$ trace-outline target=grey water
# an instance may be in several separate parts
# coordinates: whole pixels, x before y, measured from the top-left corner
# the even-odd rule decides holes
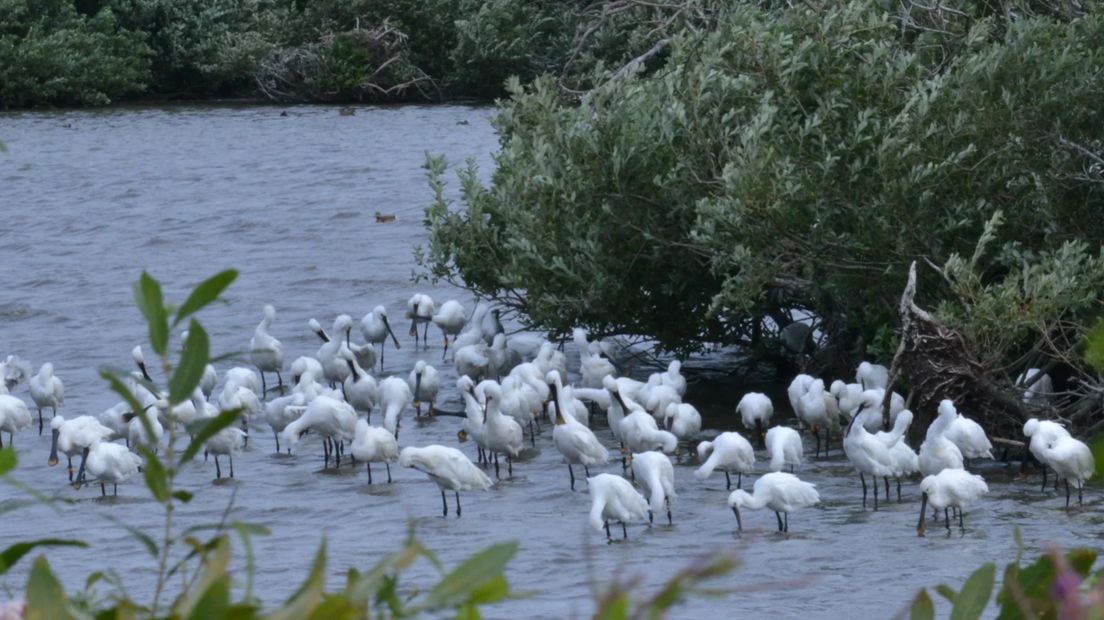
[[[385,374],[406,375],[420,357],[442,369],[441,407],[461,409],[451,363],[442,364],[440,336],[431,329],[429,351],[416,351],[402,320],[406,298],[419,291],[472,306],[471,295],[444,284],[413,283],[415,247],[426,242],[421,211],[431,198],[422,166],[426,152],[444,154],[455,165],[471,157],[489,179],[498,145],[490,108],[457,106],[361,107],[355,116],[341,116],[336,107],[275,107],[185,106],[178,107],[0,114],[0,137],[9,150],[0,156],[0,355],[17,354],[37,365],[50,360],[66,386],[63,415],[98,414],[117,401],[97,373],[103,367],[130,369],[129,349],[147,338],[131,289],[143,269],[163,281],[168,299],[180,302],[191,286],[219,270],[233,266],[242,272],[221,303],[200,313],[216,353],[244,352],[266,302],[279,311],[272,333],[284,342],[286,360],[315,353],[320,343],[306,326],[312,316],[327,326],[339,312],[359,317],[381,303],[395,320],[403,349],[387,348]],[[748,617],[889,617],[904,609],[919,587],[960,583],[983,562],[1007,563],[1014,558],[1013,527],[1019,526],[1030,555],[1055,545],[1098,547],[1104,530],[1096,491],[1089,491],[1084,509],[1067,511],[1054,491],[1040,492],[1037,475],[1019,481],[1016,465],[979,464],[992,492],[966,511],[965,531],[930,522],[927,537],[917,537],[918,481],[905,481],[903,501],[863,510],[859,483],[835,442],[830,458],[813,460],[807,435],[808,458],[797,474],[817,485],[823,504],[791,515],[789,535],[779,535],[770,511],[745,514],[743,536],[738,536],[721,474],[701,483],[692,476],[697,463],[685,457],[677,464],[674,526],[630,524],[628,541],[610,544],[587,524],[589,498],[582,482],[573,493],[547,428],[513,474],[488,491],[462,494],[463,516],[442,518],[438,489],[420,473],[392,466],[395,483],[388,485],[379,466],[372,486],[363,469],[322,472],[322,446],[308,435],[290,457],[275,455],[272,434],[256,423],[247,449],[235,459],[235,481],[215,484],[214,464],[200,461],[183,471],[179,483],[196,497],[174,515],[180,529],[227,519],[262,524],[272,535],[255,538],[255,592],[266,605],[279,604],[301,583],[324,536],[329,547],[329,586],[339,588],[349,567],[366,568],[401,545],[409,528],[449,567],[495,541],[517,540],[521,549],[506,573],[513,588],[531,595],[489,607],[487,617],[586,617],[594,610],[594,589],[638,575],[641,600],[686,565],[714,552],[735,551],[742,567],[708,585],[725,591],[717,597],[694,596],[674,610],[673,618],[737,609]],[[154,583],[154,561],[116,519],[159,538],[163,515],[138,480],[120,486],[118,499],[101,500],[98,484],[75,491],[68,484],[64,465],[48,468],[49,436],[32,427],[14,437],[20,462],[12,477],[47,496],[76,500],[65,504],[28,506],[0,515],[0,548],[16,541],[49,537],[85,539],[92,549],[54,549],[47,556],[69,590],[79,589],[90,571],[111,569],[121,574],[131,595],[147,601]],[[745,388],[738,385],[692,384],[687,401],[710,402],[705,426],[713,431],[739,428],[733,409]],[[401,445],[456,444],[460,419],[444,417],[416,424],[408,411]],[[400,583],[407,588],[428,587],[436,573],[429,563],[418,563]],[[21,596],[30,559],[0,580],[9,596]],[[0,484],[0,507],[27,496],[10,485]],[[240,545],[233,565],[241,585],[246,578]],[[617,452],[608,430],[598,423],[598,437]],[[448,196],[458,200],[458,182],[450,172]],[[393,222],[376,223],[376,211],[396,216]],[[774,402],[784,423],[787,409],[783,397]],[[31,402],[24,385],[15,394]],[[620,472],[613,461],[601,471]],[[219,362],[220,373],[236,362]]]

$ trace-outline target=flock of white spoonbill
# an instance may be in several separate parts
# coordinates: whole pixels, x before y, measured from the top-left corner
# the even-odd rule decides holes
[[[503,458],[508,477],[527,440],[535,446],[544,420],[552,426],[551,443],[567,465],[571,490],[576,489],[575,466],[585,473],[591,501],[589,522],[610,537],[609,522],[630,523],[664,513],[672,523],[671,501],[676,495],[675,470],[668,455],[695,452],[700,464],[693,476],[701,482],[717,471],[725,473],[729,504],[742,530],[741,509],[770,508],[776,515],[779,532],[789,531],[788,514],[820,502],[815,486],[793,475],[806,456],[801,433],[788,426],[769,427],[775,406],[765,393],[745,393],[735,407],[743,426],[767,455],[769,472],[756,478],[750,494],[741,488],[743,476],[756,472],[756,452],[748,438],[732,430],[703,441],[701,414],[683,399],[687,386],[679,361],[641,381],[618,375],[609,343],[589,340],[581,328],[572,334],[579,356],[578,384],[567,383],[567,356],[551,342],[528,334],[507,338],[498,312],[480,305],[471,318],[454,299],[437,306],[427,294],[414,294],[406,308],[415,347],[427,347],[429,324],[437,325],[444,337],[443,361],[451,345],[463,412],[437,408],[441,374],[423,358],[407,375],[377,380],[370,370],[383,366],[387,341],[400,348],[384,307],[377,306],[359,321],[364,344],[353,343],[354,319],[345,313],[335,318],[329,333],[313,318],[308,324],[322,342],[314,356],[300,356],[290,363],[290,389],[285,385],[283,344],[268,332],[277,318],[274,307],[267,306],[250,342],[252,367],[228,368],[221,381],[210,364],[190,399],[173,406],[154,386],[140,346],[131,351],[136,367],[126,385],[143,409],[136,413],[124,400],[98,416],[82,415],[67,419],[57,412],[65,406],[64,384],[47,362],[33,375],[31,365],[11,354],[0,366],[0,432],[13,436],[34,423],[29,406],[12,392],[25,383],[39,418],[39,433],[44,432],[44,411],[50,409],[52,438],[49,465],[57,464],[59,451],[67,457],[69,481],[77,488],[89,480],[114,486],[140,471],[139,446],[156,451],[167,429],[240,409],[241,427],[229,426],[207,440],[205,448],[214,458],[217,479],[223,477],[219,457],[226,457],[233,478],[233,455],[247,445],[249,424],[265,422],[288,453],[308,431],[322,438],[325,467],[347,455],[349,463],[365,462],[370,483],[373,463],[383,463],[390,484],[392,461],[424,473],[439,486],[445,516],[449,509],[446,491],[454,492],[456,517],[461,515],[459,492],[492,487],[489,467],[501,478]],[[887,368],[863,361],[852,384],[799,374],[787,388],[790,406],[815,443],[813,457],[827,456],[833,431],[842,439],[843,452],[859,474],[865,508],[870,476],[877,511],[879,477],[889,500],[889,478],[896,479],[899,502],[902,479],[922,474],[919,532],[923,533],[926,505],[942,511],[948,530],[953,510],[963,528],[963,509],[989,490],[983,478],[964,470],[969,459],[992,458],[991,444],[979,424],[957,411],[951,399],[942,401],[917,453],[905,441],[913,417],[900,393],[887,393]],[[1095,468],[1090,450],[1058,423],[1032,418],[1023,426],[1032,456],[1049,469],[1065,484],[1068,507],[1072,482],[1082,503],[1082,488]],[[476,444],[477,464],[455,447],[436,445],[399,447],[401,419],[411,408],[420,417],[425,404],[426,414],[463,417],[458,439]],[[1024,401],[1039,404],[1051,389],[1048,376],[1031,382]],[[608,444],[619,450],[622,475],[589,471],[610,464]],[[608,433],[591,430],[595,412],[605,412]],[[882,410],[889,398],[889,431],[885,431]],[[265,375],[273,374],[278,384],[270,389]],[[82,456],[75,477],[71,459]],[[378,407],[379,427],[370,423]],[[1030,368],[1020,382],[1040,371]]]

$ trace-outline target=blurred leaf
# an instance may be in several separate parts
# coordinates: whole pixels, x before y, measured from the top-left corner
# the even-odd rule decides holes
[[[169,402],[174,405],[188,400],[202,379],[209,357],[209,342],[207,334],[200,324],[193,319],[190,323],[188,331],[188,336],[178,365],[175,369],[169,383]]]
[[[1104,476],[1104,437],[1100,437],[1093,440],[1091,444],[1091,450],[1094,460],[1094,473],[1098,478]]]
[[[915,597],[910,608],[910,620],[934,620],[935,614],[934,604],[926,589],[922,589]]]
[[[1086,349],[1084,357],[1086,362],[1098,372],[1104,373],[1104,318],[1099,318],[1086,337]]]
[[[196,602],[188,617],[191,620],[224,619],[229,608],[230,582],[229,575],[223,574],[213,580]]]
[[[139,528],[128,524],[113,515],[105,513],[100,513],[100,516],[127,531],[133,537],[140,542],[145,549],[150,553],[151,557],[157,558],[159,550],[158,545],[152,537]]]
[[[236,421],[243,410],[236,408],[223,411],[213,418],[207,418],[196,421],[188,425],[187,430],[192,437],[191,441],[180,457],[180,465],[186,463],[193,459],[204,446],[205,442],[222,430],[228,427]]]
[[[506,566],[516,553],[519,545],[515,542],[508,542],[493,545],[479,552],[455,568],[438,583],[429,593],[426,600],[426,606],[431,609],[453,606],[471,596],[474,591],[488,581],[501,576]]]
[[[194,496],[191,492],[184,490],[177,490],[172,493],[172,497],[178,500],[183,503],[188,503],[192,500]]]
[[[123,399],[135,414],[144,410],[143,406],[136,398],[121,378],[111,370],[104,369],[100,371],[100,376],[108,382],[113,391]],[[152,436],[152,428],[146,428],[147,432]]]
[[[1018,566],[1021,562],[1025,548],[1025,545],[1023,540],[1022,533],[1018,525],[1014,525],[1013,530],[1013,537],[1016,544],[1016,556],[1014,564]]]
[[[630,599],[627,593],[622,593],[612,598],[603,599],[594,617],[594,620],[626,620],[629,618],[630,604]]]
[[[1070,565],[1077,573],[1083,577],[1088,575],[1098,556],[1097,552],[1093,549],[1087,548],[1080,548],[1069,551],[1066,557]]]
[[[13,448],[9,447],[6,447],[0,450],[0,475],[6,474],[13,469],[17,464],[17,457]]]
[[[50,568],[45,556],[38,556],[33,563],[28,581],[26,596],[27,607],[24,616],[25,620],[68,620],[75,619],[68,606],[68,600],[63,587]]]
[[[283,607],[264,616],[265,620],[297,620],[310,615],[312,610],[316,608],[322,599],[325,582],[326,550],[326,540],[324,536],[313,563],[311,571],[307,579],[292,596]]]
[[[503,600],[509,596],[509,585],[504,575],[500,574],[493,577],[482,584],[475,587],[467,600],[473,604],[484,604],[496,602]]]
[[[173,323],[174,327],[184,319],[217,299],[220,294],[237,278],[238,270],[230,269],[221,272],[209,278],[198,285],[177,312]]]
[[[0,575],[4,574],[24,556],[36,547],[65,546],[85,547],[89,546],[85,542],[76,540],[52,539],[41,539],[39,540],[15,543],[0,553]]]
[[[940,584],[934,587],[937,593],[938,593],[952,603],[953,603],[957,597],[957,593],[952,589],[948,586],[944,584]]]
[[[951,620],[975,620],[981,617],[991,597],[995,579],[995,564],[987,563],[978,569],[968,578],[954,602],[950,616]]]
[[[205,556],[201,565],[202,577],[190,590],[182,594],[173,607],[174,615],[195,618],[218,617],[220,616],[197,615],[201,603],[212,606],[220,606],[223,610],[228,605],[229,587],[229,576],[226,571],[231,557],[231,545],[227,536],[218,536],[207,543],[213,551]],[[224,581],[226,590],[224,597],[221,591],[222,586],[215,586],[219,581]],[[208,593],[214,587],[213,597],[208,598]]]
[[[160,503],[165,503],[170,499],[168,475],[158,456],[151,451],[143,448],[142,452],[145,459],[143,474],[147,485],[156,501]]]
[[[136,289],[136,303],[148,322],[150,342],[155,352],[162,356],[167,355],[169,334],[168,318],[159,282],[143,271]]]

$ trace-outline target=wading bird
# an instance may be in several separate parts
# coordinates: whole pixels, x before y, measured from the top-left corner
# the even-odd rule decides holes
[[[752,392],[744,395],[737,405],[736,410],[740,415],[744,428],[750,431],[754,429],[755,435],[758,440],[760,449],[765,449],[765,439],[764,432],[773,413],[773,405],[769,397],[762,393]]]
[[[420,293],[416,293],[408,300],[407,305],[406,318],[411,319],[411,326],[409,331],[409,335],[415,337],[415,352],[418,348],[418,338],[417,327],[419,322],[423,322],[425,326],[422,337],[423,347],[428,348],[427,337],[429,324],[432,320],[435,310],[435,304],[431,297],[425,294]]]
[[[492,486],[490,478],[475,465],[461,452],[453,448],[439,445],[431,445],[423,447],[409,447],[402,449],[399,455],[400,466],[411,468],[425,473],[440,489],[443,507],[443,516],[447,516],[448,508],[446,490],[454,491],[456,503],[456,516],[461,517],[461,509],[459,492],[475,489],[486,490]]]
[[[439,381],[438,372],[433,366],[429,365],[423,360],[419,360],[408,377],[408,383],[413,397],[413,401],[417,416],[421,416],[421,402],[428,402],[428,414],[432,415],[439,388]]]
[[[568,465],[572,491],[574,488],[575,480],[572,464],[583,465],[585,474],[589,478],[589,466],[607,463],[609,457],[608,452],[595,436],[593,432],[570,415],[565,415],[562,394],[563,388],[559,373],[552,370],[546,377],[551,391],[551,403],[555,410],[555,425],[553,431],[553,442],[558,451],[562,454]]]
[[[609,528],[609,520],[621,522],[623,532],[623,539],[627,539],[627,531],[626,524],[631,521],[643,520],[649,516],[648,502],[632,485],[629,481],[620,476],[603,473],[587,479],[592,502],[589,514],[589,522],[594,529],[600,531],[604,528],[607,535],[607,540],[612,541]]]
[[[654,515],[666,509],[668,524],[672,525],[671,498],[676,497],[674,486],[674,469],[670,460],[666,455],[653,451],[633,454],[632,465],[634,476],[648,488],[649,522],[654,522]]]
[[[803,447],[800,435],[796,430],[786,426],[775,426],[767,431],[765,441],[770,458],[769,470],[773,472],[779,472],[788,464],[791,473],[801,464],[802,460]]]
[[[94,443],[107,440],[112,436],[113,431],[99,422],[95,417],[87,415],[79,416],[69,420],[59,415],[53,417],[51,421],[52,435],[51,451],[47,464],[52,467],[58,463],[58,454],[59,450],[67,456],[69,481],[73,483],[72,457],[83,453],[86,448],[90,448]]]
[[[399,453],[397,441],[393,433],[383,428],[370,426],[367,420],[361,419],[356,422],[355,434],[351,447],[351,452],[354,464],[358,461],[365,461],[368,474],[368,482],[372,485],[372,475],[371,464],[381,462],[385,464],[387,472],[388,484],[392,482],[391,473],[389,463],[398,459]]]
[[[106,498],[106,483],[113,484],[113,495],[117,496],[117,484],[126,481],[138,472],[142,461],[140,457],[119,444],[101,441],[96,441],[91,446],[84,448],[82,452],[83,456],[76,480],[73,484],[75,489],[80,489],[84,482],[86,470],[96,482],[100,483],[102,496]]]
[[[723,432],[712,441],[702,441],[697,447],[699,459],[704,462],[695,472],[695,477],[699,480],[706,480],[716,468],[725,472],[726,482],[726,490],[731,489],[730,472],[738,473],[738,489],[742,484],[742,474],[753,472],[755,463],[754,451],[750,443],[737,432]]]
[[[39,418],[39,434],[41,435],[44,427],[43,414],[43,409],[50,407],[52,415],[57,415],[57,409],[64,404],[64,387],[61,379],[54,375],[53,363],[46,362],[42,365],[38,373],[29,379],[29,388],[32,398],[38,410]]]
[[[779,532],[788,532],[788,514],[796,510],[817,504],[820,499],[814,485],[803,481],[791,474],[783,472],[773,472],[762,475],[753,485],[753,492],[750,494],[739,488],[729,495],[728,504],[736,516],[738,529],[742,531],[742,521],[739,508],[745,508],[755,510],[766,507],[775,512]]]
[[[960,527],[964,527],[963,515],[965,506],[990,490],[983,478],[960,469],[945,469],[938,474],[925,477],[920,483],[921,497],[921,506],[917,532],[922,536],[925,530],[925,519],[926,507],[929,502],[936,511],[943,509],[947,529],[950,530],[949,508],[953,507],[958,509]]]
[[[275,308],[271,305],[265,305],[263,309],[263,318],[256,328],[250,343],[250,352],[251,360],[260,373],[262,385],[262,398],[267,395],[267,388],[265,378],[265,372],[277,374],[279,392],[283,392],[282,374],[283,364],[283,347],[279,340],[269,335],[268,331],[276,317]]]
[[[361,321],[362,334],[368,344],[380,346],[379,356],[380,370],[383,371],[385,347],[389,335],[397,351],[402,346],[393,332],[388,319],[385,307],[378,304],[373,310],[365,315]]]
[[[460,334],[467,322],[466,314],[462,305],[457,300],[448,300],[443,303],[432,316],[431,320],[442,332],[444,343],[442,356],[442,360],[445,359],[449,345],[449,336],[455,337]]]

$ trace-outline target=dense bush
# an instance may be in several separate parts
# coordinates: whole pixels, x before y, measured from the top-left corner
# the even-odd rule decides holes
[[[142,92],[148,84],[151,53],[141,34],[121,28],[113,13],[107,9],[89,17],[78,12],[69,0],[0,0],[0,108],[16,107],[39,103],[74,105],[103,105],[124,96]]]
[[[986,224],[1000,208],[1009,216],[992,241],[980,283],[1009,287],[1041,269],[1078,269],[1079,277],[1053,280],[1069,294],[1046,294],[1048,317],[1061,316],[1074,303],[1077,317],[1099,312],[1104,263],[1096,256],[1104,236],[1104,185],[1099,169],[1104,109],[1104,20],[1096,13],[1072,20],[1027,14],[1008,22],[968,6],[936,28],[915,15],[906,22],[865,2],[824,7],[731,8],[713,29],[687,28],[670,42],[661,66],[603,84],[574,105],[564,103],[550,79],[515,87],[496,120],[503,144],[490,187],[479,185],[472,170],[461,171],[464,208],[452,209],[439,198],[426,213],[432,241],[423,259],[431,275],[459,280],[518,309],[536,325],[562,331],[583,323],[599,333],[645,334],[670,349],[691,350],[712,342],[766,346],[771,325],[788,323],[793,309],[813,312],[828,337],[825,362],[849,365],[873,343],[887,352],[909,262],[928,263],[920,289],[923,302],[964,305],[941,268],[955,256],[971,256]],[[1005,350],[1015,359],[1025,343],[1019,340]],[[438,185],[442,161],[431,165]]]

